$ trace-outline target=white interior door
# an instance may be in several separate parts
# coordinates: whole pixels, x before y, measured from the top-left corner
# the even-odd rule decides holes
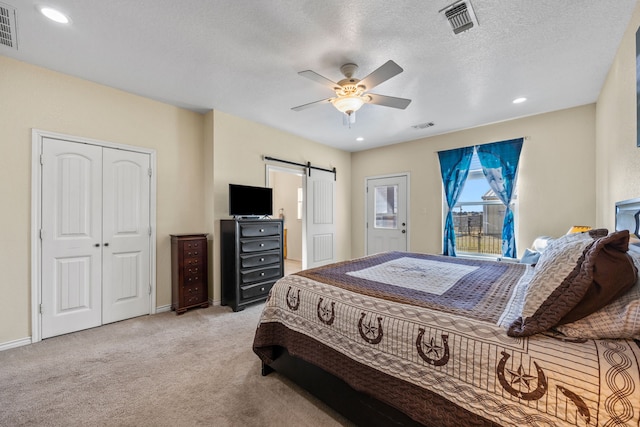
[[[103,274],[103,320],[104,324],[142,315],[148,314],[150,309],[149,298],[151,292],[150,277],[150,193],[150,155],[141,153],[105,148],[103,152]]]
[[[150,309],[150,156],[146,154],[54,139],[44,138],[42,145],[42,223],[41,241],[42,247],[41,311],[42,337],[47,338],[149,313]]]
[[[306,229],[304,243],[306,247],[306,264],[305,268],[312,268],[334,262],[336,258],[335,249],[336,245],[335,238],[336,229],[335,220],[335,180],[333,172],[311,169],[306,178]]]
[[[407,212],[408,201],[407,196],[407,175],[399,175],[380,178],[369,178],[366,183],[367,199],[367,254],[373,254],[386,251],[407,251],[407,239],[408,217]]]
[[[42,320],[42,334],[44,338],[101,325],[102,316],[101,298],[102,214],[102,147],[83,144],[74,144],[64,141],[45,139],[42,149],[42,225],[41,229],[42,249],[42,302],[41,306]]]

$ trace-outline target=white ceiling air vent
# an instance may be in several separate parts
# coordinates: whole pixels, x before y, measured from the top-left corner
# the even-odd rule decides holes
[[[444,12],[444,15],[453,29],[454,34],[458,34],[467,30],[471,29],[474,25],[478,25],[477,19],[474,12],[470,1],[466,0],[462,1],[458,1],[440,10],[440,14]]]
[[[14,7],[1,3],[0,4],[0,46],[8,47],[16,50],[18,49],[16,25],[16,11]]]
[[[434,122],[425,122],[427,123],[423,123],[411,126],[413,128],[417,130],[424,129],[434,126]]]

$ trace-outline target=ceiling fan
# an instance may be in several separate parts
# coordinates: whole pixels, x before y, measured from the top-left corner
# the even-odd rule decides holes
[[[344,64],[340,69],[345,78],[336,83],[310,70],[300,71],[299,75],[306,77],[329,88],[334,91],[336,96],[291,108],[297,112],[318,105],[330,103],[341,112],[345,114],[345,123],[355,123],[355,112],[366,103],[401,109],[405,109],[412,100],[370,93],[368,91],[403,71],[394,61],[390,60],[361,80],[352,76],[359,67],[353,63]]]

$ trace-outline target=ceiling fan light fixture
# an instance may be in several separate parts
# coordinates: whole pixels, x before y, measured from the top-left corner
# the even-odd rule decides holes
[[[348,115],[358,110],[364,105],[365,101],[364,97],[358,96],[343,96],[332,100],[334,107],[339,110],[339,111]]]

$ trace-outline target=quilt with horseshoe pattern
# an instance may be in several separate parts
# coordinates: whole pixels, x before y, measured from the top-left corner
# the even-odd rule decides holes
[[[267,364],[273,360],[275,346],[285,347],[293,355],[312,363],[341,378],[357,390],[367,393],[399,409],[425,425],[454,425],[609,426],[640,425],[640,344],[632,340],[571,340],[549,334],[522,338],[507,337],[505,329],[496,324],[525,267],[519,264],[472,260],[402,252],[390,252],[308,270],[281,278],[272,289],[263,311],[254,342],[254,351]]]

